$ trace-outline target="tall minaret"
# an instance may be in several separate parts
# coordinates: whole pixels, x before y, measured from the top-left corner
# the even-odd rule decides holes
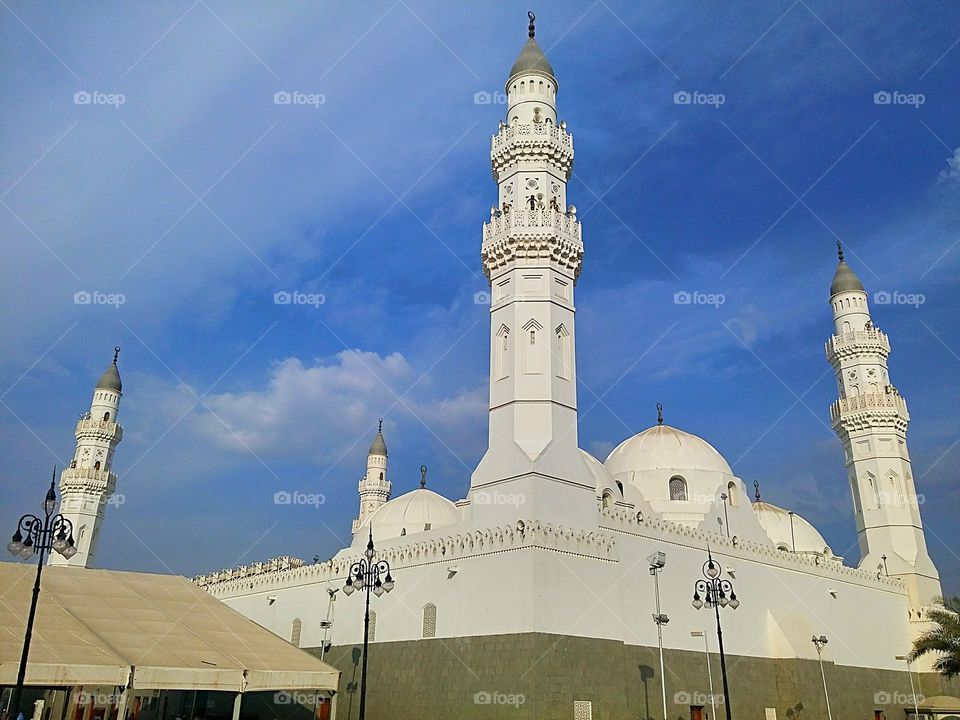
[[[492,209],[490,222],[484,224],[481,257],[491,287],[489,449],[471,478],[471,501],[476,511],[505,516],[516,513],[521,502],[523,516],[549,513],[553,519],[571,522],[595,520],[595,488],[578,452],[573,289],[582,265],[583,245],[575,207],[566,205],[566,184],[572,173],[574,155],[572,137],[557,119],[556,99],[558,84],[551,66],[535,39],[534,14],[530,13],[529,37],[511,70],[506,84],[507,114],[492,142],[491,159],[493,175],[498,185],[498,206]]]
[[[61,501],[60,510],[72,523],[77,552],[70,560],[52,552],[49,561],[50,565],[66,565],[80,567],[92,567],[107,502],[114,493],[117,477],[111,470],[115,449],[122,439],[123,429],[117,422],[122,386],[117,366],[120,348],[116,346],[113,360],[99,380],[94,391],[90,411],[81,416],[76,426],[76,451],[69,467],[63,470],[60,481]]]
[[[900,577],[906,582],[913,608],[920,608],[942,593],[938,573],[927,552],[906,439],[909,416],[905,400],[889,380],[887,364],[890,348],[888,337],[873,325],[863,284],[844,260],[842,248],[838,244],[839,262],[830,290],[830,298],[836,334],[825,344],[827,357],[835,371],[839,397],[830,410],[833,428],[843,444],[848,478],[852,490],[861,557],[859,568]]]
[[[358,517],[352,522],[352,533],[355,534],[362,524],[378,509],[389,500],[391,492],[391,484],[387,477],[387,448],[382,433],[382,419],[380,419],[377,433],[371,445],[368,453],[366,474],[359,482],[358,488],[360,500]]]

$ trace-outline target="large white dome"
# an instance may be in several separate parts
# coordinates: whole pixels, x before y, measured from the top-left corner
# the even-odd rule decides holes
[[[700,437],[667,425],[656,425],[624,441],[611,452],[604,464],[608,471],[614,476],[652,470],[702,470],[733,474],[729,465],[716,449]]]
[[[752,504],[753,510],[759,522],[775,546],[780,549],[799,553],[832,556],[832,552],[822,536],[809,522],[795,513],[791,516],[789,511],[766,502],[759,501]]]
[[[375,542],[448,526],[459,522],[460,516],[455,504],[448,499],[426,488],[419,488],[389,501],[382,506],[363,524],[354,537],[353,545],[364,545],[367,541],[368,531],[371,526]]]

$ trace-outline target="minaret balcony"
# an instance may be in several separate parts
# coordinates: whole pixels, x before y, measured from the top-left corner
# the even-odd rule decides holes
[[[76,467],[71,467],[64,470],[61,477],[61,490],[104,491],[108,490],[112,491],[116,484],[117,475],[107,469],[87,467],[80,468]]]
[[[831,421],[834,425],[847,420],[862,420],[868,423],[871,417],[878,418],[888,416],[901,419],[905,423],[909,421],[909,416],[905,399],[896,392],[866,394],[839,399],[831,405],[830,410]]]
[[[875,354],[888,358],[890,351],[890,344],[887,335],[877,328],[870,328],[862,330],[839,334],[832,336],[825,346],[828,361],[832,363],[841,359],[866,354]]]
[[[493,272],[514,262],[531,267],[539,263],[554,264],[578,277],[582,264],[583,250],[581,225],[574,213],[565,213],[550,207],[533,209],[511,209],[492,217],[490,222],[484,224],[481,252],[485,273],[489,279]]]
[[[520,160],[529,160],[553,163],[568,180],[572,173],[574,152],[572,135],[565,128],[546,123],[531,123],[526,124],[502,125],[497,135],[492,136],[491,149],[491,160],[494,180],[499,181],[498,173]]]
[[[107,421],[92,417],[90,413],[83,414],[77,423],[75,432],[78,439],[82,436],[87,437],[93,437],[105,439],[111,439],[118,443],[122,440],[123,432],[123,428],[117,422]]]

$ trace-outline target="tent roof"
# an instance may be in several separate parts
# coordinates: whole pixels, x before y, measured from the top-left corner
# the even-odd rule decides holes
[[[236,612],[183,577],[56,566],[45,567],[26,677],[27,685],[127,685],[132,672],[133,689],[199,689],[235,691],[280,690],[336,690],[340,672]],[[36,567],[0,561],[0,668],[0,684],[15,684]]]

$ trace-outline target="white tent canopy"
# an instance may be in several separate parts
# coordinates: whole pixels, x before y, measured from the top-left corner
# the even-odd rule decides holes
[[[336,690],[340,672],[242,616],[183,577],[52,566],[45,568],[25,681],[32,686],[74,686],[87,685],[128,686],[134,689],[171,689],[246,692],[270,690]],[[13,685],[16,680],[36,566],[1,562],[0,567],[0,685]]]

